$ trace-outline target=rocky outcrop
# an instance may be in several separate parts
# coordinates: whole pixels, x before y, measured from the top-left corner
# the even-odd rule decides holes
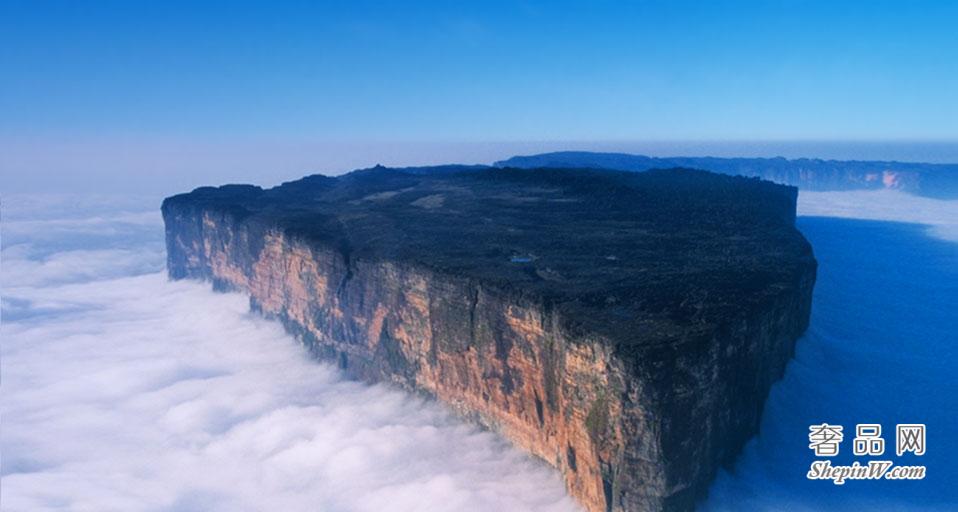
[[[209,279],[217,289],[248,292],[252,308],[282,321],[311,351],[361,380],[390,382],[434,396],[561,470],[569,491],[588,510],[689,510],[702,497],[720,464],[730,461],[756,429],[771,383],[781,376],[797,339],[807,326],[816,266],[809,245],[793,227],[796,190],[759,181],[681,170],[636,174],[565,170],[480,170],[453,168],[359,171],[338,179],[315,176],[268,190],[247,186],[203,188],[163,202],[170,277]]]

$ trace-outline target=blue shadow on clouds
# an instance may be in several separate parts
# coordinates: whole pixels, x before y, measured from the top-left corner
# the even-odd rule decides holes
[[[797,225],[813,245],[820,265],[810,328],[798,344],[796,355],[767,402],[759,437],[751,441],[731,471],[720,474],[702,510],[880,510],[955,510],[958,505],[958,460],[958,384],[956,360],[958,324],[958,244],[928,236],[924,225],[818,217],[800,217]],[[889,460],[898,465],[923,465],[928,468],[925,480],[853,480],[837,486],[828,480],[809,481],[805,475],[816,456],[808,446],[808,427],[824,422],[845,427],[839,455],[829,458],[834,465],[866,464],[868,460]],[[895,455],[895,426],[900,423],[923,423],[927,425],[927,448],[924,456]],[[851,453],[856,424],[881,423],[886,452],[881,457],[856,457]]]

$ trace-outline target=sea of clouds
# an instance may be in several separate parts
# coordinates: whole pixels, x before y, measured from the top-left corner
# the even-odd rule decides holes
[[[943,200],[917,196],[893,190],[879,190],[877,191],[831,191],[827,192],[801,191],[798,198],[798,214],[802,216],[816,216],[901,222],[925,225],[932,236],[951,241],[958,242],[958,200]]]
[[[958,468],[953,457],[958,453],[958,379],[955,375],[958,325],[958,201],[944,201],[912,196],[893,191],[849,192],[800,192],[797,227],[812,244],[819,265],[810,325],[780,381],[774,384],[764,410],[759,434],[748,443],[732,467],[721,471],[701,509],[708,512],[783,511],[805,512],[858,510],[926,512],[958,510]],[[810,481],[805,476],[812,462],[826,458],[838,466],[884,459],[899,465],[924,465],[928,476],[920,481],[849,481],[839,487],[828,481]],[[808,446],[809,425],[825,423],[844,426],[845,435],[837,457],[817,457]],[[927,452],[922,456],[895,454],[895,425],[902,423],[927,424]],[[851,452],[856,424],[881,424],[885,448],[883,456],[857,457]]]
[[[241,295],[212,293],[206,283],[168,281],[164,273],[163,226],[153,198],[51,196],[7,196],[2,201],[0,276],[2,303],[0,386],[2,489],[0,508],[6,511],[251,511],[274,510],[371,511],[499,510],[576,511],[555,470],[510,447],[498,436],[461,423],[440,405],[391,388],[348,381],[333,367],[310,360],[301,346],[277,324],[249,313],[247,299]]]
[[[278,324],[249,313],[245,296],[213,293],[205,283],[166,280],[163,229],[156,198],[121,196],[5,196],[0,204],[0,294],[2,309],[0,356],[0,466],[2,470],[0,508],[6,511],[243,511],[247,510],[398,511],[470,510],[549,511],[576,510],[554,470],[512,448],[494,434],[463,424],[439,405],[391,388],[348,381],[334,367],[316,362]],[[958,298],[955,267],[958,202],[938,201],[890,192],[801,193],[799,226],[815,245],[820,267],[812,324],[783,380],[773,387],[760,433],[730,471],[722,472],[703,507],[707,510],[816,510],[848,507],[947,510],[958,501],[948,490],[955,471],[944,464],[957,447],[953,379],[955,316],[947,303]],[[811,458],[804,438],[809,421],[877,421],[929,422],[929,480],[922,482],[881,482],[837,489],[828,482],[806,482],[803,475]],[[918,222],[918,227],[872,220]]]

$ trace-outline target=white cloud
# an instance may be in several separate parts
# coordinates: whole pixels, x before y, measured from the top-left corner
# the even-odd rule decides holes
[[[927,225],[932,236],[951,241],[958,241],[958,200],[940,200],[912,195],[892,190],[879,190],[877,191],[846,191],[824,192],[801,191],[798,200],[798,214],[805,216],[818,216],[906,222]]]
[[[154,202],[124,199],[121,210],[111,210],[110,198],[91,200],[72,196],[4,201],[0,278],[3,314],[0,371],[4,380],[0,392],[3,511],[306,510],[341,511],[390,510],[575,510],[554,470],[512,448],[493,434],[463,424],[438,405],[390,388],[345,381],[335,368],[314,362],[277,324],[250,314],[245,297],[212,293],[204,283],[168,282],[163,274],[162,226]],[[945,238],[955,231],[955,204],[888,192],[801,193],[799,207],[801,215],[820,215],[927,223]]]
[[[166,281],[153,241],[130,243],[131,230],[115,229],[104,212],[104,221],[72,218],[75,226],[99,226],[85,249],[75,249],[77,233],[69,233],[65,245],[44,234],[45,224],[23,217],[41,235],[35,244],[26,233],[3,251],[2,387],[0,393],[3,511],[294,510],[353,511],[378,510],[575,510],[554,470],[510,447],[496,435],[465,425],[439,405],[391,388],[346,381],[335,368],[309,359],[302,348],[277,324],[250,314],[245,296],[213,293],[205,283]],[[64,226],[63,218],[45,220],[53,227]],[[145,231],[160,229],[153,221],[143,223]]]

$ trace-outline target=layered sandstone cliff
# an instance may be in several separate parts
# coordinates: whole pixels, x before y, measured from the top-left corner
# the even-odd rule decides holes
[[[432,395],[562,470],[569,492],[589,510],[689,510],[704,493],[720,464],[730,461],[758,427],[762,407],[772,382],[779,378],[808,319],[816,266],[810,246],[794,228],[795,188],[683,169],[639,174],[569,170],[495,170],[454,167],[432,169],[372,169],[337,178],[315,176],[268,190],[250,186],[207,187],[167,199],[163,205],[170,277],[209,279],[216,288],[248,292],[252,308],[279,319],[316,354],[367,381],[387,381]]]

